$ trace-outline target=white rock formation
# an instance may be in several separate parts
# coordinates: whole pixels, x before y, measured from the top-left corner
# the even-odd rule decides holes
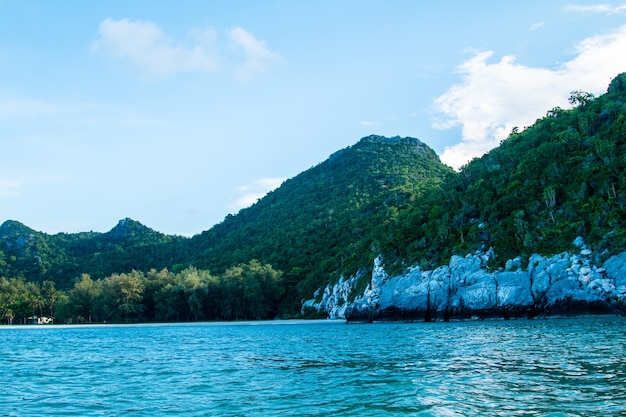
[[[431,271],[423,271],[417,266],[408,269],[406,273],[392,277],[385,271],[381,256],[376,258],[369,283],[364,292],[349,300],[358,280],[368,278],[361,274],[348,278],[343,277],[334,285],[325,287],[320,301],[316,301],[319,295],[303,303],[303,312],[305,307],[327,312],[330,318],[346,318],[350,320],[409,320],[484,317],[530,317],[538,315],[602,313],[623,313],[626,308],[626,252],[611,257],[600,268],[592,262],[592,252],[579,237],[573,244],[580,250],[573,254],[565,252],[548,258],[535,254],[530,257],[527,269],[523,271],[521,258],[508,260],[504,271],[490,271],[486,264],[494,255],[493,251],[479,252],[462,257],[453,255],[448,264]]]

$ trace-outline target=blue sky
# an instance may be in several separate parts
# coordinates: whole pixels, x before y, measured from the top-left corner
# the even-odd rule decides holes
[[[0,0],[0,222],[11,218],[46,233],[110,230],[121,218],[130,217],[167,234],[192,235],[206,230],[289,178],[325,160],[331,154],[371,134],[417,137],[432,147],[446,163],[457,168],[499,143],[515,126],[526,127],[557,105],[566,108],[570,91],[580,89],[600,95],[614,76],[626,70],[626,2],[535,1],[300,1],[74,1]]]

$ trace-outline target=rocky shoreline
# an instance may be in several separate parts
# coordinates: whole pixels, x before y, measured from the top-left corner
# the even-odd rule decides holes
[[[362,293],[353,296],[358,280],[367,278],[359,275],[347,278],[342,277],[338,282],[316,292],[315,298],[305,301],[302,308],[303,313],[314,311],[327,313],[330,318],[344,319],[348,322],[394,321],[437,321],[479,319],[503,319],[607,314],[626,315],[626,251],[608,259],[600,266],[595,264],[592,251],[586,246],[580,237],[573,242],[576,249],[575,253],[565,252],[548,258],[537,254],[531,256],[525,269],[520,258],[509,260],[503,270],[493,271],[488,268],[488,262],[495,255],[492,250],[479,252],[462,257],[453,255],[448,264],[426,272],[416,266],[409,269],[406,273],[392,277],[385,270],[380,257],[375,260],[370,282]]]

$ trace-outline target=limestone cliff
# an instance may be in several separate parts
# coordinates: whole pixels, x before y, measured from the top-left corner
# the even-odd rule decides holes
[[[574,253],[566,252],[550,257],[534,254],[530,259],[527,268],[523,269],[519,258],[508,261],[504,270],[490,271],[487,263],[494,255],[493,251],[479,252],[462,257],[453,255],[448,264],[426,272],[417,267],[412,267],[405,273],[391,277],[385,270],[380,257],[376,259],[370,281],[363,292],[350,300],[357,283],[362,277],[357,275],[347,279],[343,278],[335,285],[326,287],[318,297],[304,302],[302,310],[313,309],[327,312],[330,318],[344,318],[349,321],[400,320],[434,320],[496,318],[510,318],[563,315],[596,314],[623,314],[626,309],[626,251],[610,258],[601,266],[594,265],[592,251],[585,246],[580,238],[574,242],[578,250]]]

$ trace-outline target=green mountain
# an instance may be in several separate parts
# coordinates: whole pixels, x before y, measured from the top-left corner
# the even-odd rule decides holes
[[[42,282],[46,280],[54,281],[61,289],[70,287],[74,279],[85,273],[97,278],[102,278],[117,272],[127,272],[133,269],[140,270],[159,269],[171,266],[181,250],[181,244],[186,240],[181,237],[164,235],[130,219],[123,219],[110,231],[106,233],[87,232],[72,234],[62,233],[51,235],[35,231],[16,221],[9,220],[0,225],[0,276],[9,277],[22,277],[29,281]]]
[[[508,259],[519,256],[527,260],[531,254],[553,255],[572,248],[571,243],[579,236],[605,258],[626,248],[626,72],[613,79],[606,94],[596,98],[588,93],[573,91],[569,101],[576,106],[569,110],[555,108],[522,132],[515,130],[500,146],[463,167],[459,175],[443,184],[441,193],[432,197],[431,210],[416,213],[424,228],[416,241],[408,242],[407,261],[413,262],[430,258],[439,264],[453,254],[465,255],[479,248],[494,248],[501,266]]]
[[[410,138],[370,136],[363,139],[353,146],[335,153],[326,161],[294,177],[256,203],[191,240],[188,263],[217,272],[235,264],[253,259],[269,264],[284,272],[288,289],[295,290],[287,293],[299,311],[300,298],[329,280],[337,280],[341,274],[353,274],[359,269],[369,267],[379,251],[386,246],[390,231],[413,209],[414,204],[428,194],[434,192],[444,179],[456,175],[450,168],[442,164],[434,151],[418,139]]]
[[[501,145],[456,172],[441,163],[434,151],[416,138],[370,136],[334,154],[329,159],[287,181],[253,205],[193,238],[164,235],[126,218],[107,233],[43,234],[12,220],[0,225],[0,278],[37,282],[52,281],[61,289],[74,291],[77,280],[89,288],[91,279],[103,281],[116,274],[144,273],[124,277],[146,293],[125,304],[126,313],[106,316],[138,320],[261,317],[280,312],[288,317],[299,313],[301,300],[309,297],[318,288],[372,268],[374,258],[381,255],[387,272],[399,272],[414,264],[429,269],[446,263],[450,256],[471,253],[479,249],[494,248],[496,255],[492,268],[503,266],[506,260],[520,255],[526,263],[531,254],[553,255],[569,249],[578,235],[604,259],[626,249],[626,72],[613,79],[606,94],[596,98],[582,91],[572,92],[572,109],[555,108],[524,130],[515,129]],[[253,311],[235,311],[234,306],[256,300],[261,293],[264,301]],[[364,281],[354,292],[358,293],[368,284]],[[167,287],[169,296],[159,292]],[[186,308],[182,316],[176,312]]]

